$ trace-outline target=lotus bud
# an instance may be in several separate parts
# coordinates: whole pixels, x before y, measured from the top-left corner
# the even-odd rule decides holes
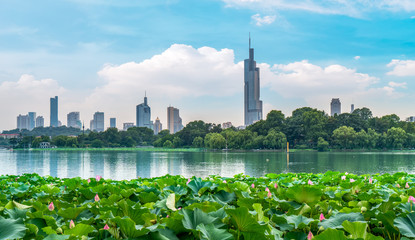
[[[407,183],[406,181],[405,188],[407,188],[408,190],[409,186],[408,181]]]
[[[413,196],[409,196],[408,201],[409,202],[412,204],[413,203],[415,203],[415,198]]]
[[[271,198],[272,196],[271,192],[268,192],[267,195],[268,198]]]
[[[365,180],[368,178],[365,176],[364,179]]]
[[[53,202],[52,202],[48,205],[48,209],[51,211],[53,211],[55,207],[54,206]]]
[[[350,173],[346,172],[345,171],[345,175],[348,175]]]
[[[97,193],[94,198],[95,202],[98,202],[100,199]]]
[[[319,217],[320,222],[324,220],[325,218],[323,213],[321,213]]]
[[[58,227],[56,230],[56,231],[58,234],[62,234],[63,230],[62,232],[62,228]]]
[[[308,183],[309,185],[313,185],[313,183],[309,178]]]
[[[224,181],[222,182],[226,184],[228,182],[226,180],[222,180]]]
[[[345,180],[346,178],[346,176],[341,176],[341,180]]]
[[[188,185],[191,181],[191,179],[188,179],[186,185]]]
[[[352,183],[356,181],[352,178],[353,179],[350,179],[351,184]]]
[[[274,185],[275,190],[276,189],[278,188],[278,184],[276,182]]]
[[[314,238],[314,237],[311,231],[310,230],[307,236],[307,240],[310,240]]]
[[[361,212],[366,212],[367,210],[367,208],[365,207],[361,207]]]
[[[90,183],[92,181],[89,179],[87,179],[87,183]]]
[[[167,215],[166,218],[169,218],[171,216]]]
[[[269,188],[267,186],[265,189],[266,192],[270,192]]]
[[[106,230],[110,229],[108,228],[110,227],[106,224],[103,229]]]
[[[69,224],[69,228],[72,229],[75,227],[75,224],[73,220],[71,220]]]
[[[398,184],[395,186],[398,188],[400,188],[400,185]]]
[[[372,178],[369,178],[369,184],[372,184],[373,181]]]
[[[251,188],[255,188],[255,184],[253,182],[251,185]]]
[[[97,175],[96,177],[96,181],[99,182],[101,180],[102,176]]]

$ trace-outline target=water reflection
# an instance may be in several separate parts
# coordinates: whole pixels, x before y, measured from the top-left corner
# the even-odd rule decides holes
[[[205,177],[212,174],[231,177],[240,172],[252,176],[263,176],[268,173],[295,172],[310,172],[314,173],[330,171],[352,172],[357,174],[374,173],[392,173],[400,171],[415,173],[415,167],[412,163],[415,158],[415,152],[403,153],[342,153],[294,152],[289,154],[281,152],[129,152],[123,151],[97,152],[77,151],[63,152],[17,151],[13,152],[0,149],[0,174],[18,174],[35,172],[40,174],[61,177],[74,177],[78,176],[83,178],[94,177],[99,174],[105,178],[118,179],[132,179],[139,176],[146,178],[160,176],[167,174],[176,175]]]

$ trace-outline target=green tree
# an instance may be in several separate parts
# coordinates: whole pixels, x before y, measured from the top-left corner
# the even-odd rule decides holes
[[[173,138],[173,142],[171,143],[173,143],[173,147],[176,148],[181,148],[179,147],[183,146],[183,142],[180,138],[176,136],[176,137]]]
[[[102,148],[104,146],[104,142],[98,139],[94,139],[96,140],[92,141],[91,146],[93,148]]]
[[[198,148],[202,148],[204,145],[203,138],[199,136],[197,137],[195,137],[193,141],[192,146]]]
[[[169,140],[166,140],[163,145],[164,148],[172,148],[173,147],[173,143]]]
[[[287,140],[285,134],[276,130],[272,129],[274,130],[270,130],[268,134],[265,138],[264,141],[264,145],[266,148],[273,149],[283,149],[286,144]]]
[[[369,148],[369,137],[365,130],[362,129],[362,130],[356,133],[355,146],[361,148],[361,149],[365,148]]]
[[[354,145],[354,142],[356,137],[356,133],[354,129],[351,127],[343,126],[334,130],[333,133],[332,137],[334,141],[340,148],[347,149],[352,149]]]
[[[329,144],[328,142],[323,139],[325,138],[319,137],[318,139],[317,146],[317,150],[321,152],[323,151],[327,151],[329,148]]]
[[[225,148],[226,144],[226,140],[225,139],[221,134],[217,133],[209,133],[205,136],[204,143],[205,141],[205,146],[212,149],[221,149]]]
[[[387,147],[394,149],[399,149],[403,148],[404,143],[406,142],[407,136],[406,132],[402,129],[398,127],[398,128],[393,127],[389,129],[388,130],[386,136],[386,143]]]

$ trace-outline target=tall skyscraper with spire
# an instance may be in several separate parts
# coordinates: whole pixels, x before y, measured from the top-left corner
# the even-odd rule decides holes
[[[53,127],[57,127],[59,126],[58,113],[58,96],[53,97],[55,98],[50,98],[50,126]]]
[[[263,101],[259,100],[260,96],[260,86],[259,69],[256,65],[256,61],[254,59],[254,50],[251,46],[251,40],[249,36],[249,59],[244,59],[244,115],[245,121],[244,119],[245,126],[251,125],[253,123],[262,119],[262,102]]]
[[[136,106],[136,126],[139,127],[146,127],[152,129],[153,129],[153,123],[151,120],[151,109],[148,104],[146,95],[145,93],[144,101],[145,102]]]

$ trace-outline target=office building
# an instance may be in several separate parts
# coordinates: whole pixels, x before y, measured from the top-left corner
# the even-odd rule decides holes
[[[110,128],[116,128],[116,118],[110,118]]]
[[[354,104],[351,104],[351,112],[349,113],[353,113],[354,111]]]
[[[29,119],[29,126],[28,130],[33,130],[36,126],[36,112],[30,112],[28,113]]]
[[[179,113],[179,109],[169,106],[167,110],[167,122],[168,128],[171,134],[173,134],[183,129],[182,120],[180,117]]]
[[[95,112],[93,116],[93,120],[91,120],[90,125],[90,130],[93,131],[101,132],[104,131],[104,125],[105,127],[104,120],[104,112]]]
[[[222,124],[222,129],[225,129],[233,127],[232,123],[230,122],[226,122]]]
[[[25,129],[29,129],[30,126],[29,115],[22,115],[18,114],[20,115],[17,118],[17,128],[20,130]]]
[[[43,116],[40,116],[36,117],[36,127],[44,127],[44,120]]]
[[[123,129],[125,132],[128,128],[133,127],[134,127],[134,123],[123,123]]]
[[[157,117],[154,123],[154,128],[153,126],[154,134],[157,135],[162,129],[162,125],[159,118]]]
[[[80,120],[80,113],[78,112],[69,112],[71,113],[67,114],[67,127],[79,128],[79,130],[82,126],[82,122]]]
[[[58,96],[53,97],[55,98],[50,98],[50,126],[53,127],[57,127],[59,126],[58,113]]]
[[[405,121],[410,122],[415,122],[415,116],[411,116],[405,119],[407,120]]]
[[[136,126],[139,127],[146,127],[152,129],[153,129],[153,124],[151,120],[151,109],[148,105],[147,101],[147,97],[145,95],[144,99],[144,103],[140,104],[136,106]]]
[[[333,98],[331,102],[331,116],[334,116],[335,114],[340,115],[341,113],[341,103],[339,99],[340,98]]]
[[[251,46],[251,40],[249,37],[249,59],[244,59],[244,118],[244,122],[245,126],[251,125],[253,123],[262,119],[262,101],[258,98],[260,98],[260,80],[259,69],[256,65],[256,61],[254,59],[254,50]]]

